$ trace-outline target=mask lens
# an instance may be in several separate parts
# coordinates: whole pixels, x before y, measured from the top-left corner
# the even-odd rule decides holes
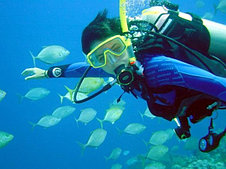
[[[126,48],[126,46],[124,42],[119,38],[115,39],[112,41],[112,43],[113,44],[109,49],[110,51],[116,55],[121,55],[124,51]]]
[[[90,55],[88,59],[92,66],[95,67],[100,67],[105,64],[106,64],[106,60],[104,54],[103,53],[101,54],[96,54],[94,53]]]
[[[127,48],[127,47],[123,39],[118,35],[116,35],[116,36],[109,39],[105,41],[100,44],[90,52],[87,56],[87,58],[91,65],[92,66],[95,68],[98,68],[104,66],[106,63],[106,57],[108,56],[107,53],[111,53],[111,55],[118,56],[120,56]]]

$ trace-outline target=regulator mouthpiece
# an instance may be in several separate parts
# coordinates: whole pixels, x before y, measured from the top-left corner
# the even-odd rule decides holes
[[[129,85],[134,79],[133,72],[130,67],[125,67],[125,66],[123,63],[122,65],[118,66],[114,71],[116,75],[117,80],[120,85]]]

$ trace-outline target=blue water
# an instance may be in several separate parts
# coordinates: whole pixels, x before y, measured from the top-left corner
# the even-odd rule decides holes
[[[64,119],[56,126],[46,129],[38,126],[33,129],[29,122],[36,122],[43,116],[52,113],[57,107],[61,106],[57,93],[65,94],[66,92],[64,85],[71,87],[75,86],[77,79],[55,79],[35,80],[25,81],[21,74],[24,69],[33,66],[32,58],[29,53],[31,50],[35,55],[41,50],[42,46],[46,46],[54,44],[61,45],[68,49],[71,53],[61,64],[71,63],[86,60],[82,54],[80,40],[82,30],[96,15],[101,10],[108,8],[110,17],[118,16],[118,2],[115,0],[72,0],[68,1],[56,0],[40,0],[36,1],[24,0],[12,0],[10,1],[0,1],[0,70],[1,74],[0,81],[0,89],[6,91],[7,95],[0,104],[0,130],[8,132],[14,135],[14,139],[5,147],[0,150],[0,169],[104,169],[111,168],[111,165],[117,162],[122,164],[124,168],[128,168],[126,161],[131,157],[141,154],[145,154],[148,150],[142,140],[143,139],[147,141],[152,133],[159,130],[163,130],[176,127],[176,123],[163,120],[151,120],[147,118],[141,119],[139,112],[143,112],[146,108],[145,102],[140,99],[136,99],[126,93],[123,98],[126,102],[126,108],[124,113],[120,119],[113,125],[109,123],[104,123],[104,127],[108,132],[106,139],[102,145],[97,149],[87,148],[83,156],[81,156],[81,149],[76,142],[86,143],[89,137],[91,131],[99,127],[99,123],[95,120],[86,126],[80,123],[78,128],[74,120],[78,116],[81,109],[91,107],[97,110],[97,117],[103,118],[106,110],[109,106],[122,92],[120,88],[115,86],[111,90],[95,99],[83,104],[75,105],[76,111],[74,114]],[[24,94],[33,87],[44,87],[50,90],[51,94],[42,100],[36,101],[23,100],[21,104],[18,101],[17,93]],[[180,3],[181,11],[190,12],[194,12],[202,17],[206,11],[213,12],[213,3],[217,3],[217,0],[206,3],[204,7],[200,9],[195,8],[195,0],[182,1],[176,0],[172,2]],[[122,129],[128,124],[134,122],[142,123],[147,126],[146,130],[138,136],[133,136],[126,134],[121,135],[117,132],[116,127]],[[114,147],[118,147],[131,152],[128,156],[122,156],[116,161],[106,161],[103,156],[108,156]],[[208,119],[198,124],[194,125],[191,134],[199,138],[207,133],[207,127],[209,123]],[[188,152],[183,149],[184,142],[179,141],[174,137],[168,144],[169,148],[175,145],[180,145],[180,150],[177,154],[187,154]],[[226,24],[226,14],[218,12],[213,19],[214,21]],[[222,129],[225,123],[225,113],[220,112],[217,121],[216,126]],[[46,69],[50,66],[37,61],[37,66]],[[68,101],[64,101],[62,105],[73,105]]]

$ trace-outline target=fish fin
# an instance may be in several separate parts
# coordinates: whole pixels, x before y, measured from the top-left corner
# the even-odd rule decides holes
[[[77,119],[74,117],[75,120],[78,128],[79,128],[78,121],[79,123],[78,119]]]
[[[147,155],[145,155],[141,154],[137,156],[138,159],[141,163],[144,168],[146,162],[149,161],[147,157]]]
[[[214,17],[216,15],[217,11],[217,5],[215,4],[213,4],[214,12]]]
[[[68,86],[64,85],[64,86],[69,93],[70,95],[70,99],[72,102],[72,98],[74,90],[70,89]]]
[[[58,95],[60,98],[61,105],[63,102],[64,98],[65,97],[59,94]]]
[[[142,140],[146,147],[148,147],[149,143],[143,139]]]
[[[97,122],[100,122],[100,125],[103,130],[103,121],[105,121],[98,118],[95,118],[99,121]]]
[[[36,66],[35,58],[36,60],[36,58],[30,50],[29,52],[32,57],[34,66],[35,68]]]
[[[144,113],[143,115],[140,111],[139,113],[141,117],[143,121],[144,119]]]
[[[87,146],[86,144],[83,144],[77,141],[77,143],[81,148],[81,156],[85,155],[84,154],[84,152]]]
[[[15,95],[17,95],[19,100],[18,100],[20,104],[24,98],[24,96],[18,93]]]
[[[34,129],[35,126],[36,128],[37,124],[29,121],[29,124],[32,125],[32,129]]]
[[[119,135],[122,135],[123,132],[124,131],[116,127],[117,132],[118,130]]]

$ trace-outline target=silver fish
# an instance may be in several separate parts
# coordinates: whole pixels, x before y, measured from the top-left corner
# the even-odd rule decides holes
[[[166,169],[166,166],[163,164],[159,162],[155,161],[151,161],[151,163],[147,165],[146,165],[144,169]]]
[[[121,154],[122,150],[121,148],[117,147],[118,148],[114,148],[111,153],[108,157],[105,157],[106,160],[111,160],[109,159],[114,160],[118,159]]]
[[[104,79],[103,78],[95,77],[88,77],[84,79],[79,89],[79,92],[83,93],[88,95],[90,93],[97,90],[98,89],[102,86],[103,86],[104,82]]]
[[[111,168],[112,169],[121,169],[122,167],[122,165],[118,163],[114,164],[113,164]]]
[[[169,139],[169,135],[166,131],[160,130],[152,134],[152,136],[150,138],[149,143],[153,145],[160,145],[164,143]]]
[[[202,17],[203,19],[212,20],[214,16],[214,14],[210,12],[206,12]]]
[[[142,124],[138,123],[133,123],[129,124],[123,131],[126,133],[131,134],[139,134],[145,130],[146,128],[147,127]]]
[[[112,105],[108,110],[107,108],[106,112],[105,116],[103,120],[97,118],[97,119],[100,123],[102,129],[103,127],[103,122],[106,121],[107,121],[113,124],[120,118],[123,112],[124,108],[125,107],[123,107],[119,105],[120,106],[114,105]]]
[[[13,135],[2,131],[0,131],[0,148],[1,148],[7,145],[14,137]]]
[[[151,147],[151,148],[148,153],[147,156],[147,158],[154,160],[158,160],[164,157],[164,156],[168,151],[168,147],[167,147],[163,145],[158,145]]]
[[[22,101],[23,98],[26,98],[30,100],[37,101],[35,100],[39,100],[47,96],[48,94],[49,96],[50,91],[44,88],[40,88],[41,87],[37,88],[33,88],[28,91],[24,96],[20,96]]]
[[[215,8],[216,12],[218,10],[224,13],[226,13],[226,0],[220,0],[219,3]]]
[[[43,117],[37,122],[38,123],[32,124],[33,128],[38,125],[46,128],[51,127],[57,124],[61,121],[61,119],[50,115],[47,115]]]
[[[150,111],[148,107],[147,107],[144,113],[142,114],[141,112],[140,114],[143,120],[144,116],[145,116],[151,119],[154,119],[156,116],[153,115]]]
[[[85,124],[85,125],[94,119],[97,113],[96,110],[95,110],[92,108],[87,108],[82,110],[78,119],[75,119],[76,123],[78,124],[79,121]]]
[[[104,141],[106,137],[107,133],[107,131],[101,128],[98,128],[91,132],[91,134],[86,144],[83,144],[78,142],[82,149],[82,153],[83,153],[86,147],[92,147],[96,148],[100,146]]]
[[[203,8],[205,6],[205,2],[202,0],[197,0],[195,3],[196,8]]]
[[[6,95],[6,92],[0,89],[0,101],[2,101]]]
[[[60,106],[62,107],[58,107],[57,110],[56,108],[52,114],[52,116],[56,117],[60,119],[62,119],[72,114],[75,110],[75,108],[71,106]]]
[[[63,96],[59,94],[58,94],[60,97],[60,101],[62,104],[65,97],[67,99],[74,103],[73,100],[74,102],[74,93],[75,89],[70,89],[69,87],[65,86],[65,87],[68,92]],[[76,99],[78,100],[82,100],[88,97],[86,94],[79,92],[77,94],[77,98]]]
[[[126,156],[131,152],[129,150],[125,150],[124,152],[123,150],[123,155]]]
[[[43,62],[49,64],[54,64],[64,60],[70,53],[68,50],[61,46],[57,45],[49,45],[51,46],[44,47],[39,53],[36,57],[31,53],[33,52],[30,52],[31,55],[33,59],[34,64],[35,68],[36,66],[35,60],[38,59]]]

